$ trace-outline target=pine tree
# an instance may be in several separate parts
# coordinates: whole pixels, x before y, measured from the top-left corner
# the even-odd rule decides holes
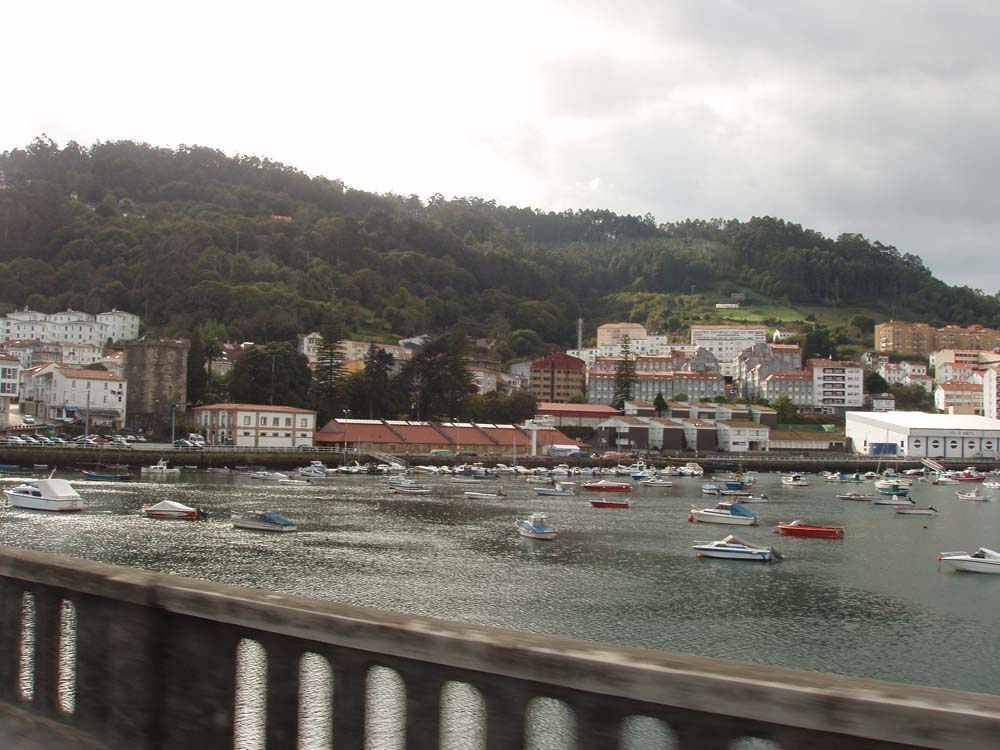
[[[620,361],[616,367],[614,385],[614,392],[612,404],[616,409],[623,410],[624,402],[633,399],[634,386],[638,379],[636,374],[635,363],[631,352],[629,335],[622,336],[620,356]]]
[[[662,393],[663,392],[658,392],[654,400],[653,404],[656,415],[659,416],[669,407]]]
[[[317,348],[317,361],[313,373],[313,390],[316,407],[322,424],[339,415],[345,401],[343,383],[344,379],[343,362],[343,354],[341,349],[342,335],[339,326],[330,323],[321,330],[322,339]]]

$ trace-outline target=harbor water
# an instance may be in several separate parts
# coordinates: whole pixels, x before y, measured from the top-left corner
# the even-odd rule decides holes
[[[1000,628],[1000,576],[957,573],[936,562],[939,551],[1000,548],[1000,489],[993,503],[962,500],[954,492],[967,486],[915,482],[911,494],[918,505],[938,508],[936,516],[899,516],[892,507],[835,498],[846,490],[874,493],[873,484],[832,484],[812,475],[808,487],[783,487],[777,474],[761,474],[753,491],[769,495],[769,502],[747,506],[762,517],[758,528],[688,522],[690,507],[713,507],[719,498],[701,494],[702,479],[675,477],[671,488],[633,487],[629,509],[592,508],[588,491],[569,497],[538,497],[528,482],[514,477],[483,481],[483,487],[503,487],[505,498],[466,500],[467,486],[442,478],[416,478],[430,495],[393,494],[379,476],[343,476],[308,485],[283,485],[251,479],[248,475],[184,471],[177,477],[121,483],[78,481],[70,471],[56,474],[72,480],[88,506],[82,514],[55,514],[6,508],[0,517],[0,543],[125,566],[453,620],[669,651],[1000,695],[1000,664],[996,634]],[[782,563],[755,563],[695,557],[692,543],[720,539],[730,532],[761,546],[773,545],[785,555]],[[230,514],[261,509],[277,511],[299,522],[297,533],[279,535],[233,529]],[[207,522],[162,521],[140,517],[140,506],[170,499],[209,510]],[[845,528],[844,539],[791,538],[772,534],[776,522],[796,520]],[[550,542],[518,536],[513,522],[539,510],[547,513],[560,535]],[[41,473],[0,474],[2,488]]]

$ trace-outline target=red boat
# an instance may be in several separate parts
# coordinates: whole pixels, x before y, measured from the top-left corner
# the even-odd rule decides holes
[[[628,500],[608,500],[606,497],[599,500],[591,500],[590,503],[592,507],[601,508],[629,508],[630,504]]]
[[[613,482],[606,480],[599,481],[585,484],[582,485],[582,489],[591,491],[612,492],[629,492],[632,488],[632,484],[625,482]]]
[[[779,522],[775,533],[779,533],[787,535],[803,536],[823,538],[842,538],[844,535],[844,529],[840,527],[834,527],[806,524],[797,520],[796,521],[784,523]]]

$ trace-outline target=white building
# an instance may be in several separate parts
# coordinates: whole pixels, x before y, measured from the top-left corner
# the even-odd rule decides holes
[[[316,411],[287,406],[224,403],[197,407],[191,410],[192,417],[209,445],[230,445],[236,447],[287,448],[313,445],[316,426]]]
[[[846,413],[846,436],[853,441],[853,449],[856,453],[917,458],[974,459],[985,458],[996,460],[1000,443],[1000,420],[974,415],[955,415],[897,411],[880,413],[851,411]]]
[[[0,334],[4,340],[23,340],[36,339],[43,342],[64,342],[102,347],[109,341],[126,341],[138,338],[140,317],[130,313],[114,310],[96,315],[70,310],[51,315],[26,309],[0,317]]]
[[[618,322],[603,324],[597,328],[596,342],[598,347],[607,346],[619,347],[626,336],[632,341],[646,339],[648,334],[644,326],[637,323]]]
[[[719,374],[711,372],[663,371],[637,371],[631,398],[653,402],[659,393],[666,399],[683,394],[693,400],[708,400],[725,394],[725,383]],[[588,374],[587,387],[587,402],[591,404],[609,404],[614,400],[615,382],[615,370],[593,370]]]
[[[767,330],[765,326],[741,325],[691,325],[691,345],[703,347],[714,354],[721,366],[721,372],[723,376],[731,377],[735,375],[736,359],[741,352],[755,345],[767,342]]]
[[[734,420],[717,420],[716,425],[718,440],[718,447],[719,451],[738,452],[759,451],[768,449],[770,427],[752,421]]]
[[[817,359],[809,359],[806,363],[806,369],[811,370],[813,377],[813,407],[824,413],[841,413],[846,410],[860,408],[863,404],[863,390],[864,374],[862,366],[858,362]]]
[[[949,414],[962,415],[984,415],[984,389],[982,384],[972,383],[939,383],[934,391],[934,404],[936,409]]]
[[[8,425],[9,412],[11,403],[18,400],[20,375],[22,369],[19,357],[11,353],[0,352],[0,429],[6,429]]]
[[[22,371],[20,384],[22,411],[38,418],[57,421],[88,420],[94,425],[120,427],[124,425],[126,417],[127,383],[120,375],[103,370],[77,369],[55,363],[48,363]]]
[[[1000,371],[1000,366],[986,367],[983,373],[983,382],[982,386],[983,394],[983,416],[993,419],[1000,419]]]

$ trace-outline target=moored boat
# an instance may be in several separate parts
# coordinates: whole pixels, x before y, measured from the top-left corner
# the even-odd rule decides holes
[[[2,490],[8,499],[11,506],[15,508],[63,512],[81,511],[85,508],[81,497],[67,480],[50,477],[45,479],[27,481],[13,488]]]
[[[176,520],[206,520],[209,514],[203,509],[191,507],[175,501],[165,500],[154,505],[144,504],[140,510],[141,514],[149,518]]]
[[[543,540],[549,540],[554,539],[557,535],[556,529],[549,523],[547,514],[537,512],[531,514],[528,519],[520,519],[515,522],[515,525],[519,534],[529,538]]]
[[[834,527],[810,524],[806,524],[799,520],[789,522],[779,522],[777,526],[777,531],[784,535],[820,538],[842,538],[844,535],[844,529],[840,527]]]
[[[589,491],[616,492],[629,492],[632,488],[631,484],[627,482],[615,482],[608,480],[600,480],[596,482],[587,483],[582,485],[583,489]]]
[[[147,466],[143,466],[140,473],[157,474],[180,474],[180,468],[175,466],[170,466],[166,460],[162,458],[155,464]]]
[[[938,510],[931,506],[924,508],[920,508],[912,507],[914,508],[900,507],[896,508],[895,513],[898,515],[919,515],[921,516],[936,515]]]
[[[808,486],[810,483],[808,479],[803,475],[799,473],[792,473],[794,474],[782,475],[781,478],[781,484],[784,486]]]
[[[640,481],[639,484],[645,487],[672,487],[673,481],[661,479],[651,477]]]
[[[94,472],[81,469],[84,479],[91,481],[119,482],[130,481],[132,477],[126,473],[118,473],[114,474],[101,472]]]
[[[714,508],[699,509],[692,507],[689,516],[689,521],[738,525],[758,525],[759,516],[735,501],[721,502]]]
[[[961,571],[996,574],[1000,574],[1000,553],[982,546],[975,552],[971,554],[963,551],[940,553],[937,558],[939,562],[945,562],[956,570]]]
[[[872,499],[873,506],[910,506],[915,505],[915,501],[905,495],[879,494]]]
[[[570,482],[557,482],[551,487],[533,487],[535,494],[541,496],[576,496],[575,485]]]
[[[616,500],[610,500],[606,498],[599,499],[601,500],[594,499],[589,501],[591,506],[597,508],[629,508],[630,504],[628,499]]]
[[[393,494],[404,494],[423,495],[430,494],[431,489],[417,486],[390,486]]]
[[[983,501],[991,501],[990,497],[979,493],[978,488],[967,492],[959,491],[955,492],[956,497],[961,499]]]
[[[501,499],[506,497],[506,493],[501,489],[497,489],[497,491],[493,493],[472,491],[467,491],[463,492],[463,496],[468,499]]]
[[[875,495],[851,491],[849,492],[841,493],[836,495],[837,499],[848,500],[852,500],[867,501],[872,499]]]
[[[232,523],[234,528],[274,532],[293,532],[297,530],[297,523],[278,513],[269,511],[261,511],[232,515]]]
[[[264,481],[273,481],[277,482],[283,480],[287,480],[291,478],[288,475],[281,472],[263,470],[250,473],[249,478]]]
[[[728,535],[724,539],[710,542],[701,542],[691,545],[698,557],[708,557],[726,559],[733,559],[765,562],[777,559],[783,559],[783,556],[772,547],[758,547],[750,544],[734,535]]]

